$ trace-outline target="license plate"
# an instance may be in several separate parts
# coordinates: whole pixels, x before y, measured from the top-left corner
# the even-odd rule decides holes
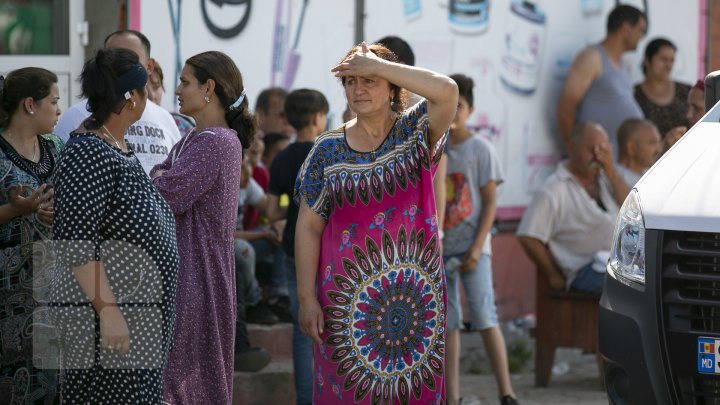
[[[704,337],[698,337],[698,359],[697,368],[699,373],[720,374],[720,339]]]

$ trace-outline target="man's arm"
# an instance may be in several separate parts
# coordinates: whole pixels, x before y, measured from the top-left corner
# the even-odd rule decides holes
[[[622,206],[626,198],[630,191],[630,188],[616,169],[614,164],[609,166],[605,168],[605,173],[608,180],[613,191],[613,197],[618,206]]]
[[[602,62],[599,52],[593,48],[585,48],[576,58],[571,66],[565,81],[564,86],[557,107],[556,115],[559,132],[564,145],[568,149],[572,129],[575,124],[577,108],[583,98],[589,89],[592,83],[602,72]]]
[[[267,195],[266,211],[265,211],[269,221],[272,222],[283,219],[287,218],[287,206],[283,207],[280,206],[280,200],[279,196],[269,193]]]
[[[602,166],[613,192],[613,197],[617,205],[621,207],[630,191],[630,188],[621,175],[617,170],[614,160],[611,147],[609,142],[604,142],[597,146],[593,152],[597,161],[599,161]]]
[[[551,253],[545,244],[537,238],[526,236],[517,236],[525,252],[535,264],[548,278],[551,288],[558,290],[566,289],[566,281],[561,271],[558,267]]]

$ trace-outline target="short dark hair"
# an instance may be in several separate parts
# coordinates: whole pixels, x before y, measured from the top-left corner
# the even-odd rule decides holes
[[[624,121],[617,130],[618,148],[620,156],[625,156],[627,149],[627,145],[634,137],[638,130],[645,126],[655,126],[655,124],[648,120],[637,118],[632,118]]]
[[[284,100],[287,97],[288,93],[285,89],[278,87],[272,87],[263,90],[260,92],[257,98],[255,107],[255,111],[261,110],[264,112],[268,112],[270,107],[270,100],[274,97],[278,97]]]
[[[639,22],[641,18],[647,21],[645,14],[637,8],[629,5],[619,5],[610,12],[607,21],[607,34],[612,33],[617,31],[626,22],[634,26]]]
[[[470,107],[474,107],[474,94],[473,96],[474,81],[469,77],[463,74],[450,74],[450,78],[456,82],[458,89],[459,97],[463,97]]]
[[[117,36],[128,35],[132,35],[136,37],[141,41],[142,45],[146,52],[148,58],[150,58],[151,52],[151,45],[149,39],[145,35],[138,31],[134,30],[126,29],[122,29],[124,30],[119,30],[112,33],[107,36],[104,41],[104,45],[107,45],[107,43],[112,37]]]
[[[274,145],[283,141],[289,140],[291,139],[289,135],[284,133],[276,133],[271,133],[266,134],[262,139],[264,146],[263,156],[267,156],[267,155],[271,150]]]
[[[415,56],[410,45],[406,41],[401,38],[397,36],[386,36],[377,41],[376,43],[383,45],[395,54],[399,60],[401,62],[407,65],[414,66],[415,64]]]
[[[319,91],[311,89],[297,89],[288,94],[285,100],[284,109],[286,118],[291,126],[297,131],[308,126],[313,115],[319,113],[323,113],[327,114],[329,111],[329,104],[325,96]]]
[[[56,74],[43,68],[35,67],[27,67],[11,71],[4,80],[0,78],[0,95],[0,128],[5,128],[9,125],[11,117],[18,108],[23,99],[30,97],[35,101],[43,99],[50,94],[52,85],[57,83],[58,79]]]
[[[87,100],[87,108],[91,115],[92,120],[97,127],[105,123],[111,113],[120,111],[127,100],[116,88],[116,83],[119,77],[126,73],[139,64],[139,59],[136,53],[126,49],[118,48],[99,49],[92,58],[85,62],[80,77],[82,94]],[[145,82],[143,85],[130,90],[138,91],[145,95]]]
[[[645,48],[644,57],[649,63],[652,59],[662,48],[667,47],[671,48],[675,51],[677,49],[674,43],[669,40],[665,38],[656,38],[649,42]],[[646,74],[647,69],[644,62],[641,66],[643,74]]]

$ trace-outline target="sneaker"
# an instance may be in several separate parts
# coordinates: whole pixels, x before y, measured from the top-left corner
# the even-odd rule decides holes
[[[270,360],[270,355],[263,348],[257,348],[251,347],[244,351],[234,355],[234,370],[240,372],[255,372],[259,371],[269,364]]]
[[[292,317],[290,301],[288,296],[280,296],[268,304],[273,313],[276,315],[280,322],[287,323],[292,323],[293,320]]]
[[[275,315],[271,309],[264,300],[260,300],[256,305],[246,307],[246,321],[249,323],[267,325],[271,325],[275,324],[279,322],[279,318]]]
[[[501,398],[501,405],[519,405],[519,403],[516,398],[515,398],[510,395],[507,395]]]

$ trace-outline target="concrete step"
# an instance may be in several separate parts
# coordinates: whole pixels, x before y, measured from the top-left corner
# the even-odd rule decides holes
[[[292,360],[292,335],[293,333],[292,324],[288,323],[279,323],[271,326],[254,324],[248,324],[248,332],[251,345],[255,347],[261,347],[270,353],[273,361],[278,360]]]
[[[233,405],[291,405],[295,404],[295,394],[293,374],[292,360],[274,360],[267,366],[258,372],[253,373],[245,372],[234,372],[233,398]]]

